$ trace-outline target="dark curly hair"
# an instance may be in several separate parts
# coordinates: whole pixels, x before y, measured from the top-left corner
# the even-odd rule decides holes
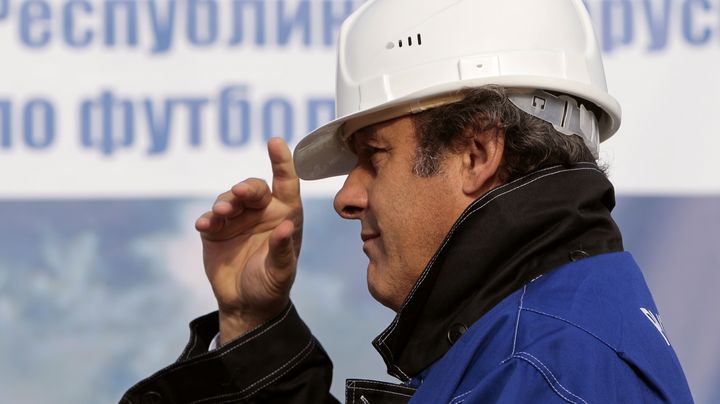
[[[427,177],[434,175],[441,170],[443,158],[447,152],[461,152],[474,134],[493,129],[500,129],[504,134],[504,157],[500,172],[501,180],[508,182],[542,168],[557,165],[568,165],[580,162],[597,162],[581,137],[575,135],[569,136],[557,132],[551,124],[528,114],[516,107],[508,98],[504,88],[495,86],[461,90],[463,97],[460,101],[438,107],[413,115],[418,143],[413,170],[416,175]]]

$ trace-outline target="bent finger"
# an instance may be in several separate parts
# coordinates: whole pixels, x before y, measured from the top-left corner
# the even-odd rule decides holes
[[[251,209],[262,209],[266,207],[272,199],[269,187],[266,182],[260,179],[250,178],[232,187],[231,190],[221,194],[216,199],[212,208],[212,212],[220,217],[233,218],[239,216],[246,208]]]
[[[219,195],[218,196],[213,204],[211,211],[216,215],[223,217],[227,217],[232,215],[236,215],[242,211],[243,205],[241,200],[231,191],[227,191]]]
[[[223,229],[225,222],[223,218],[216,215],[211,211],[207,211],[196,220],[195,225],[196,230],[204,234],[208,234],[215,233]]]
[[[240,206],[252,209],[263,209],[268,206],[272,199],[272,194],[266,181],[255,178],[250,178],[233,186],[231,190],[232,195],[236,198]]]

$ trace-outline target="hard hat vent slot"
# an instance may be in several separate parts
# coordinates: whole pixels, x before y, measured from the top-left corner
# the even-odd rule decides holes
[[[402,40],[404,39],[399,39],[397,42],[397,47],[402,48],[406,43],[408,47],[410,47],[414,45],[418,46],[422,45],[422,38],[421,34],[418,33],[415,37],[412,36],[408,36],[406,41]],[[390,42],[386,45],[386,49],[390,50],[395,48],[395,44],[394,42]],[[415,41],[414,42],[414,37],[417,40]]]

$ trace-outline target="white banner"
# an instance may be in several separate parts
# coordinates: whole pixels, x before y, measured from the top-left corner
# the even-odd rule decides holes
[[[102,0],[0,0],[0,178],[1,198],[184,196],[215,194],[247,176],[269,177],[264,144],[270,136],[282,136],[293,145],[307,132],[333,117],[334,49],[339,24],[362,2],[346,0]],[[619,134],[602,146],[601,157],[610,163],[612,178],[620,193],[718,193],[720,184],[712,174],[720,172],[720,160],[714,156],[720,148],[720,124],[713,119],[720,79],[716,72],[720,64],[720,0],[592,0],[588,2],[605,55],[610,92],[623,104],[624,120]],[[332,195],[343,178],[304,184],[306,194]]]

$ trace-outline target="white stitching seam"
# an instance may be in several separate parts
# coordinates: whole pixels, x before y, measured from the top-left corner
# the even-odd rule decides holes
[[[191,365],[202,363],[209,360],[219,358],[262,335],[284,321],[294,306],[291,303],[283,315],[283,316],[274,323],[269,325],[265,330],[220,354],[217,354],[218,350],[205,353],[195,358],[195,360],[182,364],[177,364],[177,362],[164,368],[147,378],[133,385],[128,391],[129,392],[150,382],[150,380],[168,373],[173,372]],[[249,333],[263,326],[265,324],[262,324],[247,333]],[[200,360],[202,356],[206,356]]]
[[[315,344],[314,340],[312,337],[307,345],[297,354],[277,369],[238,392],[215,396],[191,402],[190,404],[195,404],[212,401],[224,398],[233,397],[231,399],[223,401],[217,401],[216,404],[227,403],[239,399],[243,399],[248,397],[282,377],[290,371],[306,357],[308,356]],[[288,367],[285,371],[276,377],[269,380],[268,379],[272,377],[286,367]],[[268,380],[266,383],[256,388],[254,387],[266,380]],[[250,392],[246,393],[248,390],[252,390]]]
[[[549,369],[548,367],[543,364],[540,360],[536,358],[532,355],[526,352],[518,352],[514,357],[525,361],[529,363],[542,374],[555,393],[568,402],[578,404],[572,400],[560,393],[555,386],[555,384],[561,388],[570,395],[578,399],[583,403],[588,404],[585,400],[573,393],[563,386]],[[524,355],[529,356],[537,361],[545,370],[544,370],[539,367],[531,360],[523,356]],[[553,381],[548,378],[548,373],[552,377]],[[544,371],[547,370],[547,373]]]
[[[287,317],[291,310],[292,306],[291,306],[276,323],[269,325],[266,329],[255,335],[251,337],[239,344],[231,348],[226,351],[219,354],[218,357],[224,356],[243,345],[244,345],[266,333],[284,321]],[[206,359],[212,359],[208,358]]]
[[[555,387],[549,379],[543,370],[540,368],[529,359],[525,358],[521,356],[516,355],[512,358],[516,358],[524,361],[528,363],[537,370],[543,375],[543,377],[550,386],[555,393],[559,395],[562,399],[568,402],[575,404],[577,404],[577,403],[569,399],[560,393]]]
[[[381,386],[385,386],[390,388],[394,388],[405,389],[415,393],[416,389],[411,387],[390,383],[385,382],[381,382],[373,380],[358,379],[354,379],[351,381],[347,381],[353,385],[347,384],[346,385],[354,388],[356,383],[358,382],[376,385]]]
[[[351,402],[349,398],[352,397],[352,404],[354,404],[356,396],[355,390],[362,390],[382,392],[410,397],[415,393],[416,389],[415,388],[383,382],[380,382],[372,380],[356,379],[358,380],[346,380],[345,402],[350,404]],[[356,382],[360,382],[369,384],[373,385],[384,386],[391,388],[396,388],[409,390],[412,394],[405,394],[398,392],[360,387],[356,387]]]
[[[588,167],[561,170],[540,176],[530,181],[514,186],[517,182],[525,180],[528,177],[523,177],[505,185],[495,189],[496,195],[491,196],[489,200],[480,199],[467,209],[473,209],[462,215],[463,218],[454,225],[443,243],[426,267],[417,283],[414,286],[410,294],[401,307],[391,326],[381,334],[378,344],[386,347],[385,342],[387,338],[394,330],[398,323],[404,307],[411,301],[415,293],[426,277],[429,271],[441,251],[445,248],[451,237],[450,237],[461,224],[475,212],[483,208],[495,200],[510,193],[529,185],[541,179],[551,176],[568,172],[589,170],[600,172],[594,164],[587,164]],[[530,175],[535,175],[540,172],[552,170],[557,168],[557,166],[535,172]],[[505,188],[511,188],[506,191],[498,193],[496,192]],[[387,352],[392,360],[392,355],[388,348]]]
[[[448,404],[458,404],[464,402],[464,397],[465,397],[473,391],[475,389],[472,389],[468,391],[453,398]],[[456,401],[456,400],[460,400],[461,401]]]
[[[515,328],[514,332],[513,343],[512,351],[511,356],[515,354],[517,338],[519,327],[520,318],[523,307],[523,303],[524,297],[526,293],[527,288],[527,284],[523,287],[523,291],[520,299],[520,303],[518,309]]]
[[[402,369],[396,366],[396,369],[407,379],[411,379]]]
[[[539,363],[550,375],[558,386],[562,388],[566,392],[579,400],[584,403],[587,404],[585,400],[573,393],[563,386],[548,367],[541,361],[538,358],[527,352],[518,352],[518,355],[525,355],[529,356]]]
[[[377,389],[368,388],[360,387],[355,387],[354,390],[359,391],[372,391],[397,395],[408,397],[412,397],[412,394],[408,394],[397,392],[390,391]]]
[[[564,322],[577,328],[585,332],[595,338],[602,343],[617,353],[617,349],[600,337],[592,332],[572,322],[561,317],[543,312],[535,309],[529,308],[524,308],[523,310],[545,316]]]
[[[188,343],[178,359],[175,363],[178,363],[185,359],[188,359],[189,354],[190,354],[195,347],[197,342],[197,333],[193,330],[192,329],[192,322],[191,324],[191,334],[192,338],[191,342]]]
[[[192,345],[188,351],[187,352],[186,354],[188,358],[191,353],[192,353],[199,339],[198,337],[197,339],[197,333],[193,333],[193,341]]]

